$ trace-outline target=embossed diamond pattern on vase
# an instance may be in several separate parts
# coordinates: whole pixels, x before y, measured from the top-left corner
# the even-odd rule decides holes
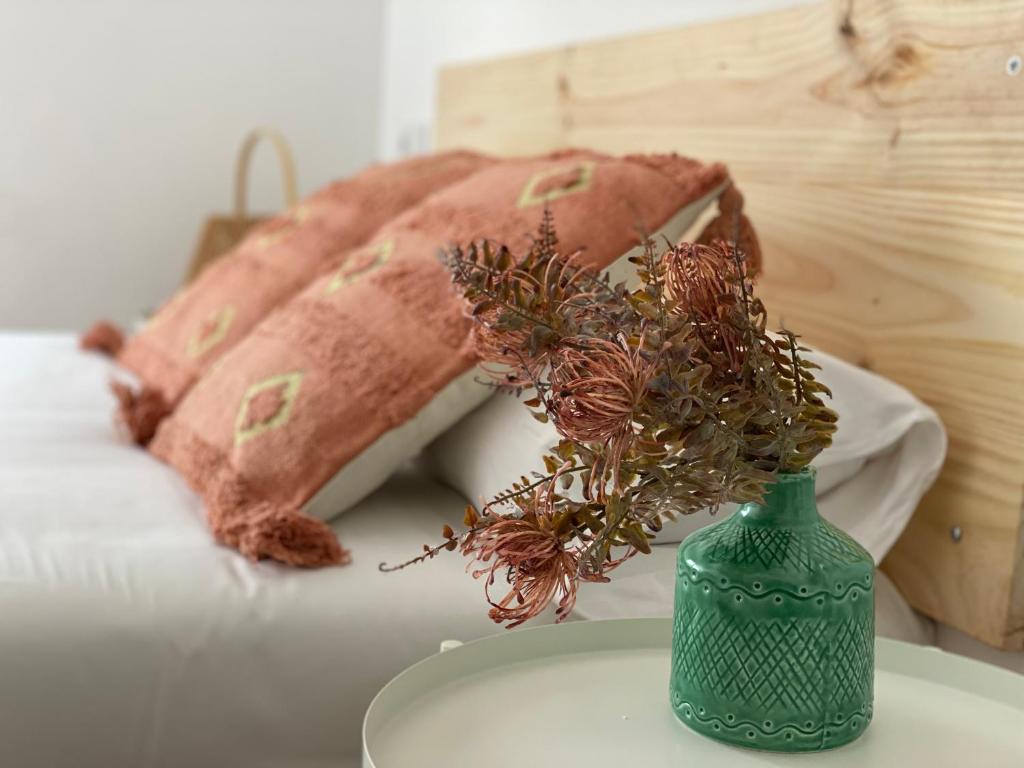
[[[840,663],[835,664],[835,672],[832,684],[830,700],[833,705],[843,705],[852,700],[871,699],[873,684],[873,662],[874,633],[872,612],[867,620],[851,619],[839,625],[837,635],[832,643],[832,654]]]
[[[777,706],[821,710],[824,704],[825,688],[824,666],[813,663],[823,654],[828,626],[822,622],[790,620],[772,622],[738,621],[721,612],[692,609],[683,614],[677,663],[678,673],[694,688],[716,695],[723,695],[746,704],[771,709]]]
[[[812,571],[826,565],[858,563],[857,545],[842,531],[824,521],[824,525],[811,536],[794,537],[792,530],[787,528],[765,528],[734,526],[716,526],[708,542],[711,547],[709,555],[713,560],[749,565],[756,564],[766,568],[780,566],[796,568],[806,571]]]

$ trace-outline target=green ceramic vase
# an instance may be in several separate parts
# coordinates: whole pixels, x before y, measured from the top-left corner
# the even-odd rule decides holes
[[[871,720],[873,703],[874,599],[874,566],[871,556],[854,540],[818,515],[812,469],[780,476],[767,490],[764,504],[746,504],[726,519],[693,533],[678,548],[670,697],[675,716],[695,731],[718,740],[745,747],[786,752],[829,750],[861,736]]]

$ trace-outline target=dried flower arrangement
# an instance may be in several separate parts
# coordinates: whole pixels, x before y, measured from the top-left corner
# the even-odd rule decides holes
[[[485,241],[449,250],[441,254],[473,317],[476,347],[496,387],[529,397],[524,403],[542,423],[551,420],[561,438],[545,458],[546,474],[522,479],[478,510],[467,506],[464,533],[445,526],[442,542],[408,562],[381,570],[396,570],[457,549],[473,560],[467,570],[485,579],[491,619],[514,627],[538,615],[554,600],[558,621],[571,613],[580,581],[607,582],[609,571],[637,553],[646,553],[665,520],[722,505],[760,500],[776,473],[799,471],[830,443],[837,416],[822,400],[830,391],[812,375],[817,366],[800,355],[805,350],[791,331],[768,335],[765,306],[754,294],[744,254],[732,243],[668,245],[661,254],[649,237],[635,262],[640,286],[632,291],[577,265],[577,254],[560,254],[553,218],[546,212],[528,253],[516,259],[507,248]],[[500,597],[491,592],[502,575],[510,588]]]

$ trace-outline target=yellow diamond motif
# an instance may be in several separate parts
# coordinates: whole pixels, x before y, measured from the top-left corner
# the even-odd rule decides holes
[[[273,230],[262,235],[257,238],[255,245],[258,250],[265,250],[282,239],[300,225],[309,219],[312,212],[307,204],[299,204],[286,213],[286,219]]]
[[[233,306],[229,305],[214,313],[202,322],[198,330],[189,340],[187,344],[186,352],[189,357],[194,359],[204,354],[221,342],[225,337],[237,312]]]
[[[243,396],[235,420],[234,434],[236,447],[248,440],[285,425],[290,418],[304,374],[302,370],[273,376],[250,386]],[[278,401],[272,413],[261,418],[256,414],[256,420],[252,420],[250,411],[254,403],[261,394],[271,392],[278,389]]]
[[[339,269],[325,287],[325,295],[330,295],[341,288],[354,282],[361,277],[384,265],[389,259],[394,250],[394,239],[389,239],[369,247],[373,257],[369,262],[357,267],[352,266],[352,257]]]
[[[528,181],[521,194],[517,203],[518,208],[523,208],[548,202],[556,199],[587,190],[592,182],[595,165],[594,161],[583,161],[572,165],[558,167],[537,173]],[[577,174],[576,179],[569,184],[543,193],[535,192],[544,181],[572,172]]]

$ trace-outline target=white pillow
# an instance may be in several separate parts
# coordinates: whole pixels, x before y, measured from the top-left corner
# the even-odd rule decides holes
[[[822,366],[819,378],[834,391],[831,405],[839,414],[839,427],[832,446],[821,453],[813,463],[818,471],[817,493],[820,510],[825,517],[848,532],[880,562],[904,529],[921,497],[935,479],[945,457],[946,435],[937,414],[896,383],[817,351],[806,356]],[[422,458],[430,472],[477,505],[508,488],[521,475],[544,471],[542,455],[559,440],[553,425],[537,423],[517,398],[501,394],[486,402],[431,444]],[[718,518],[699,512],[667,524],[655,540],[657,544],[678,543],[690,533]],[[722,508],[719,517],[732,510]]]

